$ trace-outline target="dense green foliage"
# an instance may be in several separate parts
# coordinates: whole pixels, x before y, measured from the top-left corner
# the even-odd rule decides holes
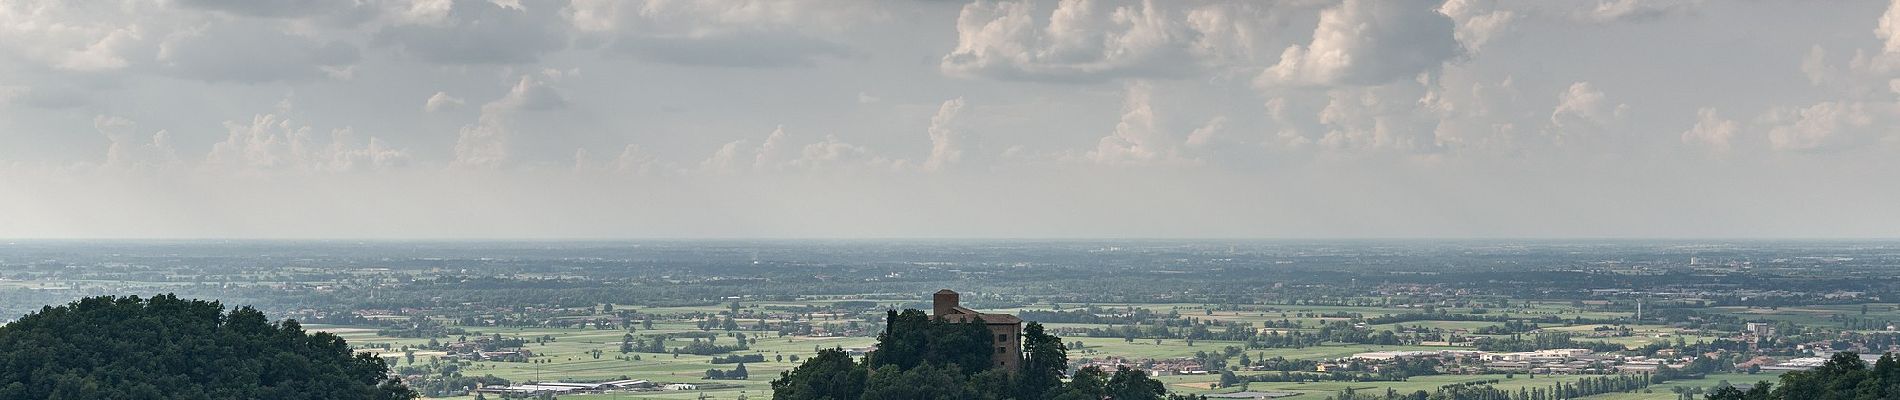
[[[1062,385],[1060,380],[1067,367],[1067,347],[1060,338],[1047,334],[1040,323],[1030,323],[1025,328],[1022,338],[1024,359],[1016,387],[1018,396],[1025,399],[1047,396]]]
[[[840,349],[827,349],[771,382],[774,400],[905,400],[926,399],[1041,400],[1045,399],[1136,400],[1189,399],[1194,397],[1169,395],[1162,383],[1139,371],[1124,369],[1110,373],[1091,368],[1079,370],[1066,385],[1061,379],[1067,367],[1066,347],[1058,336],[1048,335],[1040,324],[1028,323],[1022,336],[1025,348],[1022,370],[1013,372],[989,367],[990,341],[987,330],[980,324],[932,320],[916,309],[888,313],[887,330],[879,336],[879,349],[866,357],[865,363],[858,363]]]
[[[271,324],[263,313],[244,306],[226,313],[219,303],[160,295],[145,300],[138,297],[91,297],[58,307],[46,307],[0,329],[0,399],[404,399],[416,397],[414,392],[389,378],[384,360],[367,354],[354,354],[344,340],[327,333],[306,334],[294,320]]]
[[[909,370],[925,363],[956,365],[965,373],[979,373],[990,368],[990,351],[993,341],[984,325],[977,321],[957,323],[933,319],[920,310],[908,309],[901,312],[893,310],[887,313],[885,331],[879,335],[878,350],[868,357],[866,362],[872,370],[892,365],[901,370]]]
[[[775,400],[848,400],[857,399],[864,391],[868,374],[865,368],[840,349],[824,349],[793,370],[781,373],[781,377],[771,382]]]
[[[1850,352],[1839,352],[1821,366],[1810,370],[1792,372],[1782,375],[1778,387],[1762,381],[1746,391],[1733,387],[1719,388],[1706,397],[1710,400],[1791,400],[1795,399],[1832,400],[1869,400],[1900,399],[1900,359],[1892,353],[1885,354],[1870,368],[1857,354]]]

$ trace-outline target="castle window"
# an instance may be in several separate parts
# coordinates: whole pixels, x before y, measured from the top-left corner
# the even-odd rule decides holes
[[[999,354],[1003,354],[1007,352],[1006,348],[1004,347],[997,347],[997,353]]]
[[[998,334],[996,338],[996,341],[1001,342],[1006,342],[1010,339],[1008,334]]]

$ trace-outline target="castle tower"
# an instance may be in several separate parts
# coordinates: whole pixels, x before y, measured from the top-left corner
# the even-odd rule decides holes
[[[937,292],[933,295],[933,316],[941,317],[955,313],[954,309],[960,306],[960,295],[956,292],[948,289],[944,289]]]
[[[944,288],[933,295],[933,317],[953,322],[962,322],[977,321],[983,323],[992,335],[994,352],[991,357],[995,367],[1012,373],[1019,369],[1023,357],[1021,340],[1022,320],[1014,315],[982,313],[960,306],[960,294]]]

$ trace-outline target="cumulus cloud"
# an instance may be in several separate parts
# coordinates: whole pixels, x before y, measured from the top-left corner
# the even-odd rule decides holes
[[[526,110],[548,110],[561,108],[567,106],[568,102],[565,96],[551,86],[550,80],[560,78],[562,73],[555,71],[549,71],[539,75],[530,74],[522,76],[511,89],[507,95],[483,106],[483,112],[504,112]]]
[[[736,161],[741,157],[740,153],[750,144],[744,139],[728,142],[719,147],[707,158],[701,161],[699,168],[704,172],[730,174],[740,172]]]
[[[1875,32],[1877,37],[1883,40],[1883,52],[1890,54],[1900,54],[1900,0],[1893,1],[1879,18]]]
[[[1136,82],[1129,85],[1124,94],[1121,116],[1113,132],[1099,140],[1096,148],[1085,155],[1094,162],[1109,164],[1135,164],[1182,161],[1176,151],[1178,147],[1174,139],[1164,132],[1157,124],[1152,95],[1152,84],[1145,82]]]
[[[569,30],[562,14],[566,1],[546,1],[520,2],[508,5],[486,0],[446,0],[415,3],[412,8],[401,13],[402,18],[375,33],[376,42],[397,48],[403,53],[430,62],[449,64],[506,64],[535,62],[544,54],[565,48],[569,40]]]
[[[1205,125],[1194,130],[1189,134],[1185,143],[1188,147],[1195,148],[1203,148],[1214,142],[1218,137],[1224,134],[1227,128],[1228,119],[1224,116],[1216,116],[1208,121]]]
[[[0,4],[0,49],[6,50],[0,57],[16,58],[59,70],[85,72],[102,72],[123,69],[131,64],[132,52],[150,39],[152,28],[139,24],[134,17],[139,14],[156,12],[156,5],[133,1],[84,3],[53,0],[23,0]]]
[[[107,137],[110,142],[102,166],[109,169],[128,170],[141,170],[178,165],[181,161],[171,141],[170,134],[162,129],[148,137],[140,137],[137,132],[137,123],[121,116],[103,115],[96,115],[93,121],[94,129]]]
[[[803,146],[799,157],[788,164],[792,167],[807,169],[838,169],[853,170],[861,168],[879,170],[885,170],[896,165],[893,162],[879,155],[868,147],[844,142],[834,135],[826,135],[823,140]]]
[[[464,126],[459,132],[455,148],[455,163],[459,165],[482,167],[496,167],[508,162],[512,156],[512,142],[514,138],[514,118],[516,114],[525,111],[541,111],[561,108],[567,105],[567,99],[550,85],[550,81],[564,75],[557,71],[546,71],[539,75],[531,74],[523,75],[505,96],[483,105],[476,123]]]
[[[1583,14],[1586,20],[1602,23],[1619,22],[1644,22],[1687,13],[1693,10],[1700,0],[1601,0],[1593,7]]]
[[[1283,51],[1279,62],[1261,73],[1254,82],[1263,87],[1293,86],[1368,85],[1385,83],[1439,70],[1443,63],[1461,54],[1452,19],[1438,11],[1433,3],[1413,0],[1400,1],[1346,0],[1340,5],[1323,11],[1310,44],[1290,46]]]
[[[575,159],[577,171],[599,171],[638,176],[672,175],[679,173],[678,167],[670,163],[659,159],[656,155],[639,145],[635,144],[627,144],[619,154],[610,159],[596,161],[587,149],[581,148],[576,150]]]
[[[922,166],[925,170],[940,171],[951,167],[962,161],[964,149],[964,136],[958,120],[965,106],[963,98],[958,98],[943,102],[933,117],[927,131],[932,145],[930,154]]]
[[[1303,149],[1313,144],[1313,126],[1317,125],[1315,111],[1303,109],[1303,103],[1289,96],[1277,96],[1264,101],[1264,109],[1273,127],[1266,144],[1271,148],[1295,150]]]
[[[1152,1],[1107,8],[1089,0],[1064,0],[1049,14],[1047,26],[1038,27],[1032,5],[1027,2],[977,2],[965,5],[957,18],[958,45],[941,60],[940,69],[954,76],[1027,80],[1080,81],[1135,76],[1175,76],[1197,67],[1182,60],[1190,60],[1191,30]],[[1226,28],[1214,14],[1200,17],[1201,27],[1212,29]]]
[[[1324,133],[1316,142],[1324,148],[1345,151],[1394,151],[1404,153],[1428,153],[1440,150],[1440,144],[1434,135],[1435,117],[1418,106],[1427,92],[1426,87],[1417,81],[1409,83],[1364,87],[1348,87],[1336,88],[1328,91],[1329,102],[1319,113],[1318,122],[1323,125]]]
[[[752,167],[756,170],[766,170],[778,168],[784,157],[783,153],[787,144],[787,133],[781,124],[773,130],[754,153]]]
[[[1740,125],[1735,121],[1720,117],[1715,109],[1706,107],[1697,110],[1697,122],[1688,130],[1682,133],[1680,139],[1682,143],[1694,146],[1701,146],[1715,152],[1728,152],[1733,146],[1732,144],[1740,129]]]
[[[782,159],[787,135],[783,126],[776,126],[760,146],[753,146],[751,140],[743,139],[727,142],[714,151],[714,153],[700,162],[700,170],[711,173],[724,174],[733,174],[756,170],[766,170],[778,167]]]
[[[377,182],[417,193],[455,193],[465,187],[575,199],[577,207],[551,207],[495,197],[494,207],[572,212],[583,226],[659,192],[678,201],[640,209],[706,208],[684,227],[736,209],[769,219],[801,211],[758,211],[806,194],[818,205],[845,197],[979,215],[985,210],[955,208],[1009,196],[931,190],[941,182],[1047,190],[1045,206],[1078,197],[1127,198],[1130,204],[1159,201],[1128,190],[1134,175],[1181,184],[1180,197],[1216,222],[1241,221],[1227,196],[1192,193],[1210,188],[1313,193],[1314,202],[1335,202],[1347,190],[1386,185],[1442,202],[1504,197],[1416,177],[1495,183],[1493,174],[1515,174],[1523,182],[1562,181],[1581,190],[1668,190],[1702,186],[1746,180],[1747,193],[1799,192],[1754,185],[1769,171],[1820,189],[1878,190],[1900,141],[1890,128],[1900,121],[1900,7],[1881,14],[1864,5],[1817,4],[1812,7],[1722,7],[1697,18],[1660,17],[1696,12],[1699,0],[1596,0],[1556,3],[1483,0],[1293,0],[1258,2],[1138,0],[1023,0],[944,3],[805,0],[651,1],[385,0],[0,0],[0,175],[42,167],[51,182],[152,187],[152,193],[227,198],[246,182],[275,182],[291,189],[319,180],[347,190],[386,191]],[[6,175],[0,197],[49,221],[88,212],[42,192]],[[1783,30],[1704,35],[1712,27],[1772,20]],[[765,207],[726,207],[699,190],[730,190],[719,197],[771,199]],[[256,112],[287,93],[319,108]],[[1037,215],[1083,214],[1084,223],[1139,206],[1085,214],[1057,206]],[[586,68],[584,87],[544,68]],[[1704,62],[1735,67],[1680,80],[1654,79],[1697,72]],[[1595,163],[1576,154],[1623,156],[1628,163]],[[1110,188],[1085,194],[1071,189],[1091,180]],[[1801,155],[1721,157],[1771,150]],[[149,195],[98,196],[154,203]],[[1658,40],[1611,43],[1634,33]],[[131,177],[127,182],[88,181],[94,176]],[[1838,197],[1883,200],[1892,192]],[[1329,219],[1365,208],[1340,206]],[[305,226],[285,224],[278,232],[306,232]],[[895,163],[884,147],[905,149]],[[572,192],[536,190],[572,184]]]
[[[752,141],[743,139],[728,142],[716,149],[713,154],[700,162],[699,171],[705,173],[727,175],[749,173],[767,173],[794,170],[844,169],[864,169],[888,170],[897,168],[901,163],[882,156],[865,146],[845,142],[835,135],[826,135],[819,141],[799,146],[792,143],[792,137],[783,125],[777,127],[761,142],[755,146]]]
[[[1769,144],[1776,150],[1802,152],[1816,152],[1845,150],[1864,146],[1880,140],[1885,130],[1877,127],[1881,114],[1892,112],[1879,105],[1855,102],[1831,101],[1822,102],[1803,108],[1782,107],[1772,110],[1763,117],[1763,122],[1769,126],[1768,135]]]
[[[451,96],[444,92],[438,92],[426,99],[423,109],[428,112],[438,112],[451,110],[459,108],[466,103],[464,100],[458,97]]]
[[[1494,0],[1449,0],[1439,7],[1439,11],[1452,19],[1455,25],[1454,36],[1468,54],[1474,54],[1480,51],[1483,46],[1508,29],[1519,17],[1514,11],[1499,8]]]
[[[337,172],[365,169],[383,169],[407,164],[410,158],[406,151],[392,148],[373,136],[364,144],[358,145],[351,129],[341,128],[331,130],[326,141],[315,137],[310,126],[293,124],[290,119],[273,114],[256,115],[249,123],[228,120],[224,125],[228,132],[225,140],[214,144],[204,160],[207,166],[242,172],[267,171]]]
[[[1307,9],[1316,7],[1300,2],[1226,2],[1203,5],[1188,11],[1184,19],[1191,41],[1188,46],[1189,52],[1203,64],[1222,74],[1256,74],[1264,61],[1277,56],[1288,35],[1283,31],[1294,25],[1291,21],[1307,14]]]
[[[1511,76],[1498,77],[1477,73],[1469,68],[1460,66],[1448,68],[1444,74],[1420,101],[1421,107],[1438,119],[1433,135],[1435,141],[1446,148],[1463,152],[1492,153],[1519,151],[1521,145],[1519,127],[1526,119],[1534,120],[1543,116],[1544,110],[1531,110],[1518,88],[1516,78]]]
[[[567,16],[580,31],[606,37],[608,50],[655,62],[698,66],[767,67],[809,65],[820,59],[845,57],[852,53],[848,47],[822,36],[849,25],[850,20],[874,15],[868,3],[844,3],[809,1],[725,1],[713,2],[582,0],[574,3]]]
[[[512,132],[509,127],[503,126],[500,118],[484,117],[479,123],[462,127],[459,131],[455,147],[455,165],[491,168],[499,166],[509,160],[511,153]]]
[[[1559,102],[1550,115],[1549,119],[1554,138],[1558,143],[1596,140],[1590,136],[1606,133],[1606,130],[1615,128],[1627,118],[1630,108],[1628,104],[1614,103],[1602,92],[1596,89],[1588,82],[1576,82],[1559,95]]]
[[[69,2],[28,0],[0,5],[0,58],[18,58],[61,72],[110,77],[122,72],[153,73],[207,81],[254,83],[277,81],[303,81],[328,77],[347,77],[353,64],[361,57],[348,38],[353,32],[316,29],[302,21],[260,20],[242,12],[229,16],[203,12],[203,7],[245,7],[251,2],[187,2],[183,3],[140,1]],[[311,8],[370,9],[366,3],[326,2]]]

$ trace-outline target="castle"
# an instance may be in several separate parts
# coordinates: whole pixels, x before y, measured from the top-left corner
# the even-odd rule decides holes
[[[944,288],[933,295],[933,316],[952,322],[968,322],[974,320],[982,322],[994,336],[995,353],[991,356],[997,367],[1007,371],[1014,371],[1020,368],[1022,360],[1022,345],[1021,340],[1022,320],[1014,315],[981,313],[971,309],[960,306],[960,296],[957,292]]]

